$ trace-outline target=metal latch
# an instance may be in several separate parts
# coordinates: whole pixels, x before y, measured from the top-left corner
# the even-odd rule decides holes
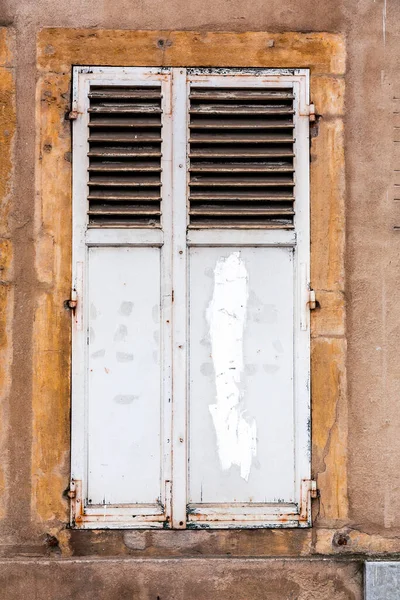
[[[79,114],[80,113],[76,110],[71,110],[67,115],[68,120],[76,120],[78,118]]]
[[[307,304],[310,310],[313,310],[317,308],[318,306],[318,304],[316,298],[315,291],[311,289],[310,289],[308,293],[308,300]]]

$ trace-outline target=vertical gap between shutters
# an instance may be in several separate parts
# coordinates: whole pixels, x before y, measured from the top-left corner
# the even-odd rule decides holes
[[[160,227],[161,207],[161,184],[162,98],[160,85],[148,86],[115,86],[91,85],[89,95],[90,104],[89,109],[89,227],[140,227],[149,228]]]
[[[190,91],[189,128],[190,132],[189,141],[190,174],[189,179],[189,228],[255,228],[292,229],[294,225],[294,125],[293,90],[289,88],[251,88],[203,87],[192,85]]]

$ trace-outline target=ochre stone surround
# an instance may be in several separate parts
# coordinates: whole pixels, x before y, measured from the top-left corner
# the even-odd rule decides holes
[[[38,36],[37,130],[36,257],[37,278],[43,285],[36,308],[34,330],[33,435],[32,476],[33,484],[32,507],[38,521],[47,522],[52,532],[64,541],[64,550],[68,553],[70,533],[61,526],[68,521],[68,504],[63,493],[68,484],[70,431],[70,316],[62,306],[70,291],[71,263],[71,125],[65,117],[70,108],[72,65],[261,67],[268,68],[309,68],[311,76],[311,98],[320,117],[314,127],[311,148],[311,225],[312,247],[311,261],[312,283],[321,307],[312,314],[312,403],[313,475],[317,480],[322,499],[313,507],[319,532],[293,531],[259,532],[260,544],[267,534],[270,539],[267,555],[307,554],[320,545],[322,552],[331,552],[332,529],[345,524],[347,515],[347,471],[346,467],[347,421],[345,360],[346,356],[344,284],[344,245],[345,241],[343,110],[344,100],[345,46],[342,35],[323,33],[302,34],[298,33],[273,34],[265,33],[216,33],[58,29],[43,29]],[[249,544],[237,542],[245,553],[254,552],[254,537],[243,532],[224,532],[220,539],[228,545],[239,536]],[[99,533],[91,535],[103,540],[115,538],[115,534]]]

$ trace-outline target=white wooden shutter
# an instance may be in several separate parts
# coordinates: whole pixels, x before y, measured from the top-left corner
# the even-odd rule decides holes
[[[168,525],[171,511],[170,502],[171,361],[170,338],[167,324],[171,319],[171,118],[171,71],[158,69],[103,69],[76,68],[74,74],[74,108],[78,114],[73,131],[73,208],[74,228],[73,283],[78,300],[73,322],[72,423],[72,520],[77,527],[161,527]]]
[[[307,431],[309,412],[309,330],[306,300],[309,281],[308,132],[308,85],[306,72],[194,70],[188,71],[189,146],[189,214],[188,227],[189,299],[189,436],[188,521],[189,527],[261,527],[277,525],[293,526],[308,523],[301,511],[303,480],[309,480],[309,441]]]
[[[308,71],[76,68],[74,96],[79,116],[74,126],[74,283],[78,296],[73,335],[73,433],[72,487],[76,491],[72,511],[76,527],[155,527],[196,528],[310,526],[309,351],[309,228]]]

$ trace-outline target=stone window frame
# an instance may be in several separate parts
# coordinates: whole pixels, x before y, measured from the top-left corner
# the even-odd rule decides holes
[[[312,128],[310,178],[311,182],[311,282],[321,308],[312,312],[311,333],[312,475],[320,491],[319,506],[313,513],[319,528],[328,530],[343,525],[348,517],[346,452],[347,446],[346,355],[344,275],[345,225],[344,202],[345,190],[343,112],[344,107],[345,43],[342,35],[327,33],[271,33],[265,32],[215,33],[44,28],[37,35],[37,74],[35,234],[36,238],[35,268],[40,285],[34,319],[33,395],[32,507],[35,521],[69,523],[68,500],[64,492],[69,482],[70,416],[70,366],[71,352],[70,313],[63,307],[71,288],[72,193],[71,184],[71,127],[68,118],[71,100],[72,65],[227,67],[310,68],[310,94],[317,111],[317,119]],[[320,551],[329,551],[331,534],[321,537]],[[296,532],[288,531],[281,534],[292,536]]]

